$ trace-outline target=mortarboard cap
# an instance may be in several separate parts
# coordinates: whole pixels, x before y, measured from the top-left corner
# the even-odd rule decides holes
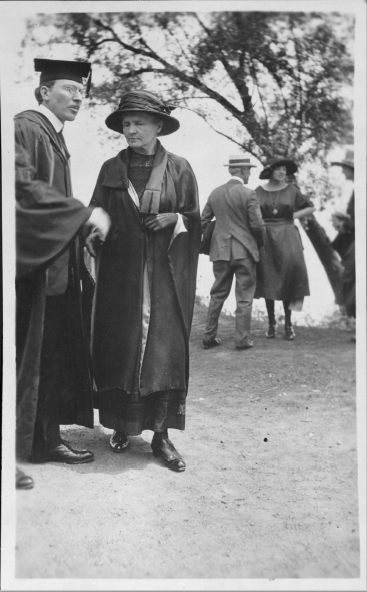
[[[87,86],[87,97],[89,93],[91,78],[91,65],[89,62],[75,61],[40,59],[35,58],[34,63],[35,71],[41,73],[40,78],[40,84],[52,80],[57,80],[62,79],[71,80],[83,84],[83,78],[89,78]]]

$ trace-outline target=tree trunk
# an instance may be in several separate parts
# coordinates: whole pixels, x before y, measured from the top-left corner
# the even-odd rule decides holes
[[[342,285],[341,276],[344,269],[335,250],[333,248],[330,241],[323,228],[317,221],[313,214],[304,219],[300,220],[301,224],[312,244],[324,268],[334,293],[335,297],[335,303],[340,306],[344,304],[342,293]]]

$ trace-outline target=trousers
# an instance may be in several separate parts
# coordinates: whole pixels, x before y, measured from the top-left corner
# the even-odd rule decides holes
[[[236,259],[232,257],[230,261],[219,260],[213,262],[213,271],[215,278],[210,294],[210,300],[204,336],[204,341],[208,342],[214,339],[217,333],[219,317],[224,303],[230,293],[234,275],[236,279],[235,294],[236,300],[235,323],[235,347],[241,347],[246,344],[251,327],[252,306],[256,285],[256,262],[250,258]]]
[[[61,444],[59,412],[59,407],[62,397],[64,405],[74,388],[75,379],[73,375],[71,354],[69,350],[67,326],[67,298],[65,294],[60,296],[47,296],[46,302],[43,339],[41,353],[40,376],[36,417],[34,432],[32,455],[34,459],[41,457],[49,450]]]

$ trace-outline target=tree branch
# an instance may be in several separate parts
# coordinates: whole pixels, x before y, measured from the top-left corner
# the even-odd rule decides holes
[[[250,67],[252,74],[253,79],[255,83],[259,96],[261,104],[263,109],[265,121],[265,131],[267,138],[269,131],[269,127],[266,109],[260,89],[258,80],[257,73],[254,61],[250,55]]]
[[[300,124],[298,132],[298,141],[302,143],[304,118],[303,115],[303,89],[301,79],[301,63],[298,46],[298,43],[295,37],[293,27],[293,20],[291,16],[290,20],[291,26],[291,32],[294,44],[297,61],[297,79],[299,91],[299,103],[300,101],[299,110],[299,116]]]
[[[253,147],[251,147],[251,143],[247,144],[242,143],[234,139],[233,137],[226,134],[215,128],[206,117],[206,116],[195,110],[187,106],[182,108],[193,113],[202,118],[211,129],[216,133],[224,137],[243,149],[244,149],[251,154],[256,158],[259,159],[259,155],[254,151]]]
[[[136,55],[141,55],[159,62],[165,67],[167,74],[177,78],[182,81],[207,94],[209,98],[213,99],[228,111],[245,126],[249,134],[252,136],[254,130],[248,129],[247,124],[251,128],[255,122],[249,121],[246,113],[242,112],[234,106],[231,102],[214,90],[196,78],[188,75],[181,71],[161,57],[152,49],[148,45],[142,38],[141,41],[148,50],[141,48],[137,48],[121,40],[110,26],[105,24],[99,19],[91,19],[99,26],[112,34],[114,41],[120,45],[125,49]]]

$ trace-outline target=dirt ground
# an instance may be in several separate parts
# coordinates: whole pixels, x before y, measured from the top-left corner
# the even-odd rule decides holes
[[[186,432],[170,432],[173,441],[186,460],[188,470],[180,475],[170,471],[150,452],[151,432],[132,438],[132,446],[125,454],[113,454],[108,447],[109,430],[99,426],[97,414],[95,432],[71,426],[64,431],[64,437],[76,446],[92,449],[96,455],[94,463],[74,466],[63,464],[23,465],[23,469],[35,478],[34,490],[17,492],[17,519],[16,578],[89,578],[359,578],[359,560],[355,383],[355,345],[350,342],[348,332],[335,329],[296,327],[297,339],[289,343],[282,338],[283,327],[279,327],[277,340],[266,340],[264,323],[253,322],[254,348],[250,351],[236,352],[233,341],[234,318],[222,315],[219,336],[223,339],[222,347],[204,351],[201,345],[206,309],[197,303],[191,339],[191,371]]]

